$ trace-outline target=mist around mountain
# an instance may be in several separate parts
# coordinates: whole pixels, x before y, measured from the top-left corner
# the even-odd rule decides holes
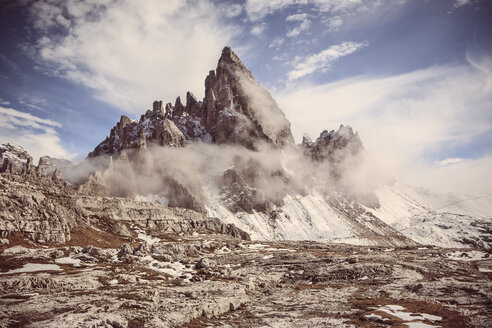
[[[0,313],[0,327],[374,327],[379,325],[421,327],[489,327],[492,316],[490,305],[491,284],[492,198],[443,194],[399,183],[382,170],[363,145],[363,137],[345,124],[334,130],[324,130],[314,141],[307,135],[296,145],[287,119],[271,95],[253,77],[234,52],[226,46],[214,70],[205,78],[205,97],[201,101],[188,91],[185,104],[178,96],[174,104],[158,101],[136,121],[123,115],[106,137],[80,164],[43,155],[36,166],[32,158],[20,145],[0,144]]]
[[[349,126],[341,126],[336,130],[323,130],[314,142],[307,134],[300,144],[295,144],[287,119],[268,91],[260,85],[234,52],[228,47],[224,47],[215,70],[210,71],[205,80],[205,96],[201,101],[188,91],[185,104],[178,97],[173,104],[154,101],[152,108],[141,115],[140,120],[133,120],[123,115],[104,140],[81,163],[73,164],[68,161],[42,157],[36,169],[39,174],[51,176],[55,170],[81,194],[89,195],[124,197],[137,200],[157,202],[164,206],[190,209],[235,225],[257,240],[313,240],[373,245],[402,245],[419,243],[447,247],[490,247],[490,217],[492,202],[490,197],[468,197],[433,193],[397,183],[388,173],[383,171],[364,148],[360,136]],[[3,170],[13,172],[7,154],[30,157],[17,149],[10,152],[5,148]]]

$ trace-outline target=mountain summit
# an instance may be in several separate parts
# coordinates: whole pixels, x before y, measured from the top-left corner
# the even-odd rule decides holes
[[[265,143],[278,148],[294,144],[289,122],[268,91],[261,86],[230,47],[225,47],[218,61],[216,70],[211,70],[205,80],[205,98],[199,102],[191,92],[187,92],[185,105],[178,96],[174,104],[167,103],[164,107],[162,101],[154,101],[153,110],[142,115],[139,121],[133,121],[123,115],[120,120],[111,131],[109,136],[90,153],[89,157],[118,154],[124,149],[142,148],[148,143],[178,147],[182,147],[186,142],[200,140],[207,143],[226,144],[235,144],[243,146],[249,149],[256,149],[260,143]]]

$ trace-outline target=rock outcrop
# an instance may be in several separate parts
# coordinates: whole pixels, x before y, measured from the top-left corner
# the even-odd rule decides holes
[[[54,170],[59,170],[59,172],[67,171],[73,168],[73,164],[71,161],[63,159],[59,159],[48,156],[41,156],[39,160],[38,165],[36,169],[37,172],[43,175],[50,176],[56,171]]]
[[[205,129],[212,137],[212,142],[219,143],[230,143],[239,144],[251,149],[256,149],[256,143],[262,141],[277,147],[281,147],[295,143],[290,130],[290,125],[285,116],[269,93],[254,79],[252,74],[244,65],[239,58],[229,47],[225,47],[219,60],[216,70],[210,72],[205,81],[205,97],[201,105],[200,120]]]
[[[24,237],[37,242],[47,242],[64,243],[70,241],[70,233],[78,224],[79,220],[83,220],[84,216],[81,209],[75,205],[74,200],[63,187],[64,180],[58,180],[59,176],[55,175],[53,179],[41,176],[35,178],[26,176],[1,175],[0,180],[0,233],[3,237],[14,238]]]
[[[78,239],[89,240],[93,234],[99,235],[104,233],[119,234],[114,231],[124,232],[127,224],[143,226],[160,233],[191,234],[195,232],[215,234],[222,234],[241,239],[249,240],[249,235],[231,224],[226,224],[215,218],[209,218],[201,213],[181,208],[171,209],[159,204],[133,200],[128,198],[97,197],[105,194],[106,189],[100,189],[100,174],[93,174],[88,182],[80,187],[78,191],[62,177],[60,171],[55,170],[51,177],[39,175],[33,169],[32,174],[27,175],[21,170],[19,174],[5,173],[0,174],[0,236],[6,239],[31,241],[45,243],[66,243],[72,240],[73,233],[78,234]],[[84,196],[80,193],[91,194],[91,198]]]
[[[33,165],[33,160],[31,156],[20,146],[8,143],[6,144],[0,144],[0,173],[19,174],[25,175],[34,172],[35,168]]]
[[[166,116],[166,112],[162,105],[162,102],[154,102],[152,111],[148,110],[144,115],[142,115],[139,121],[133,121],[126,116],[122,115],[119,122],[112,128],[109,136],[94,149],[88,156],[89,158],[104,155],[118,155],[123,149],[139,149],[146,148],[148,143],[152,143],[162,146],[182,147],[185,143],[186,139],[182,132],[176,126],[173,121],[169,120]]]
[[[327,160],[333,163],[337,163],[350,156],[353,156],[359,153],[363,150],[363,145],[357,132],[354,133],[352,127],[341,125],[337,131],[332,130],[329,132],[325,129],[314,143],[306,134],[304,137],[301,145],[304,149],[306,154],[312,158],[313,160],[318,162]]]
[[[226,224],[216,218],[208,217],[198,212],[192,210],[181,208],[169,208],[156,203],[138,201],[125,198],[107,197],[80,197],[76,199],[77,205],[84,209],[88,216],[100,216],[129,225],[136,225],[161,234],[184,234],[189,235],[194,233],[217,234],[224,234],[236,238],[244,240],[250,240],[249,235],[231,224]]]

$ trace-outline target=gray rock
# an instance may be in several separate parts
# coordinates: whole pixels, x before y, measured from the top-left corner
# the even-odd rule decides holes
[[[202,258],[196,263],[195,268],[198,269],[211,269],[216,267],[216,262],[208,258]]]
[[[130,245],[126,244],[122,244],[119,251],[117,254],[118,257],[123,257],[129,255],[133,255],[134,250],[133,249]]]

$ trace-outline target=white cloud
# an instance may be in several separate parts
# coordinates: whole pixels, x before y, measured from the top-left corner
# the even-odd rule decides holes
[[[298,141],[305,132],[315,138],[323,129],[335,129],[341,124],[349,124],[359,132],[366,147],[388,171],[404,182],[437,190],[454,190],[472,193],[492,193],[491,179],[481,179],[480,176],[490,176],[490,156],[474,159],[468,159],[451,164],[445,153],[455,154],[455,149],[467,149],[469,154],[476,143],[484,143],[481,138],[492,133],[492,69],[490,58],[486,57],[476,61],[470,60],[468,65],[452,66],[438,66],[394,76],[381,78],[359,77],[322,85],[292,85],[278,94],[279,103],[292,123],[293,133]],[[443,154],[442,160],[449,165],[440,166],[436,164],[435,154]],[[486,172],[486,164],[489,164],[489,173]],[[467,179],[476,183],[465,183]]]
[[[457,8],[467,5],[471,5],[472,3],[472,1],[470,0],[455,0],[454,3],[454,7]]]
[[[254,35],[258,35],[262,34],[266,27],[266,24],[264,23],[256,25],[251,29],[250,33]]]
[[[305,13],[301,13],[303,14],[295,14],[287,16],[286,19],[287,22],[298,21],[305,21],[307,19],[308,15]]]
[[[72,159],[77,155],[69,152],[61,145],[61,141],[54,127],[61,127],[61,124],[55,121],[38,117],[28,113],[9,108],[0,107],[0,143],[11,143],[20,145],[26,149],[33,158],[36,164],[40,156],[47,155],[58,158]]]
[[[334,16],[327,21],[327,24],[328,30],[334,32],[339,31],[340,28],[343,24],[343,19],[339,16]]]
[[[466,159],[460,158],[446,158],[446,159],[438,161],[435,162],[436,165],[441,166],[445,166],[458,163],[463,161]]]
[[[13,117],[22,119],[22,120],[31,124],[39,124],[51,126],[61,127],[61,124],[57,122],[47,119],[43,119],[33,115],[32,114],[19,111],[15,110],[16,109],[0,107],[0,115],[8,117]]]
[[[270,44],[269,43],[269,48],[274,48],[278,49],[285,41],[284,39],[280,38],[275,38],[275,40],[274,38]]]
[[[288,80],[291,81],[295,80],[312,73],[319,69],[327,69],[335,61],[344,56],[351,54],[368,45],[365,41],[360,43],[347,41],[337,45],[332,46],[316,54],[308,56],[295,62],[294,69],[288,72]]]
[[[266,16],[275,12],[286,8],[293,5],[300,4],[307,4],[309,0],[272,0],[268,1],[262,0],[247,0],[246,3],[245,8],[249,18],[251,21],[255,21],[263,19]]]
[[[367,0],[312,0],[313,3],[322,11],[333,13],[337,14],[350,11],[365,11],[372,7],[381,5],[381,1]]]
[[[238,16],[241,15],[241,14],[243,10],[243,5],[239,4],[223,4],[220,8],[222,11],[223,15],[229,18],[233,18]]]
[[[409,184],[425,187],[434,190],[445,192],[451,192],[459,194],[480,195],[492,195],[492,184],[489,182],[492,181],[492,156],[486,156],[475,159],[464,160],[450,165],[441,166],[431,165],[423,162],[419,162],[409,171],[401,177]]]
[[[289,30],[286,35],[288,37],[293,37],[297,36],[301,33],[309,29],[310,25],[311,25],[311,21],[307,18],[309,16],[306,14],[294,14],[296,15],[291,15],[286,18],[286,22],[300,22],[297,26]]]
[[[246,2],[245,9],[251,21],[257,21],[262,19],[267,16],[283,10],[293,6],[312,6],[320,12],[327,14],[338,15],[351,15],[369,11],[379,7],[387,6],[393,4],[397,4],[401,5],[406,0],[321,0],[272,0],[268,1],[262,0],[247,0]],[[468,1],[466,0],[456,0],[459,1]]]
[[[154,98],[173,102],[177,95],[184,96],[189,89],[199,97],[203,95],[203,81],[209,70],[215,68],[221,49],[229,43],[236,31],[234,26],[225,25],[221,21],[222,15],[240,14],[239,7],[224,11],[209,1],[191,2],[174,0],[166,1],[155,0],[135,1],[130,0],[112,1],[45,0],[36,2],[36,6],[31,8],[31,13],[34,17],[36,27],[50,37],[41,39],[38,45],[40,59],[49,66],[48,70],[77,83],[93,89],[96,96],[126,112],[139,114],[149,107]],[[58,22],[57,15],[62,15],[70,21],[70,29],[66,29],[65,33],[52,38],[52,27],[63,28],[66,24]],[[67,9],[61,12],[52,7]]]

